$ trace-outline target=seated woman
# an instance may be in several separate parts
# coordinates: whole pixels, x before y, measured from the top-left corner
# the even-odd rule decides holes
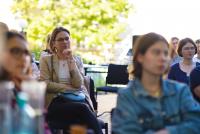
[[[84,73],[83,64],[80,58],[76,56],[73,56],[72,51],[70,47],[71,44],[70,33],[68,30],[62,27],[58,27],[53,30],[49,43],[51,49],[53,53],[53,55],[49,55],[45,56],[40,59],[40,80],[46,81],[47,85],[47,91],[46,106],[48,106],[52,99],[57,93],[62,92],[68,90],[72,90],[77,91],[81,89],[85,94],[87,100],[92,108],[93,109],[92,103],[89,96],[88,92],[84,85],[84,82],[83,77]]]
[[[168,78],[172,80],[176,80],[176,81],[184,83],[189,85],[189,78],[190,72],[197,66],[195,65],[200,65],[200,63],[196,62],[193,62],[193,58],[194,56],[197,52],[197,48],[195,44],[192,39],[188,38],[185,38],[180,41],[178,46],[178,50],[177,50],[180,57],[183,57],[183,60],[178,63],[177,63],[172,66],[171,67],[169,71]]]
[[[168,80],[164,80],[162,77],[168,67],[169,63],[169,47],[168,43],[165,38],[158,34],[154,33],[148,33],[141,37],[136,45],[134,56],[134,65],[133,63],[134,68],[133,72],[135,79],[129,82],[128,86],[124,89],[119,91],[117,102],[117,106],[113,113],[112,124],[112,132],[115,134],[198,134],[200,129],[200,107],[196,101],[195,102],[189,90],[187,85]]]
[[[2,69],[1,67],[0,77],[0,81],[10,81],[14,82],[15,85],[13,99],[13,110],[17,110],[15,108],[17,107],[16,102],[16,98],[17,94],[21,91],[21,82],[25,80],[31,80],[33,79],[32,75],[31,66],[31,55],[28,50],[28,44],[25,38],[20,34],[16,32],[12,31],[8,31],[4,33],[5,35],[5,44],[3,50],[3,57],[1,63]],[[51,134],[47,126],[45,128],[45,134]]]
[[[93,110],[92,102],[91,101],[87,90],[84,85],[83,75],[84,75],[83,69],[83,65],[80,59],[72,54],[72,50],[70,49],[71,41],[70,36],[70,32],[66,29],[62,27],[58,27],[53,30],[49,43],[51,49],[54,55],[48,55],[40,58],[40,80],[46,81],[47,85],[46,105],[48,108],[48,119],[52,121],[59,122],[63,122],[67,124],[71,122],[83,124],[85,123],[87,125],[95,131],[95,133],[101,133],[101,130],[99,126],[96,118],[90,109],[86,107],[80,103],[70,103],[60,102],[59,105],[53,104],[49,105],[52,100],[54,96],[61,92],[64,92],[70,90],[77,91],[81,90],[85,94],[87,102],[92,110]],[[59,99],[55,101],[60,101]],[[80,109],[85,109],[81,111]]]

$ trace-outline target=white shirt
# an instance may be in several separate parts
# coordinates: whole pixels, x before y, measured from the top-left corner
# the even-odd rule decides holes
[[[39,79],[40,75],[40,71],[35,62],[32,62],[32,74],[34,79]]]
[[[71,79],[69,69],[67,60],[59,60],[59,70],[58,74],[59,82],[63,84],[71,84]]]

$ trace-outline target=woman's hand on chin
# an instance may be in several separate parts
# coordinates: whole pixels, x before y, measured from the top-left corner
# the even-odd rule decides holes
[[[72,50],[70,49],[66,49],[64,50],[63,51],[63,55],[64,55],[66,59],[73,59],[72,52]]]

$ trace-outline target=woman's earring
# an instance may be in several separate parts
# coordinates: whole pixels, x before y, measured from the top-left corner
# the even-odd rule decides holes
[[[54,47],[53,50],[56,54],[58,51],[56,47]]]

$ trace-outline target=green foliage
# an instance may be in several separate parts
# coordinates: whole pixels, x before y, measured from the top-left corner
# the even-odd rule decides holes
[[[106,44],[112,44],[112,47],[116,42],[120,41],[119,34],[123,32],[125,25],[119,22],[119,17],[126,18],[131,8],[131,5],[129,5],[128,0],[14,0],[14,5],[13,3],[12,9],[15,14],[17,18],[21,18],[25,19],[28,23],[27,27],[24,29],[27,33],[27,38],[31,45],[31,50],[36,51],[43,49],[45,44],[45,40],[48,34],[57,26],[63,26],[70,30],[73,41],[73,49],[76,49],[76,52],[82,56],[82,55],[90,61],[92,61],[96,58],[95,62],[99,63],[104,62],[102,56],[106,56],[102,52],[102,50],[107,49]],[[110,50],[111,52],[114,50]]]

